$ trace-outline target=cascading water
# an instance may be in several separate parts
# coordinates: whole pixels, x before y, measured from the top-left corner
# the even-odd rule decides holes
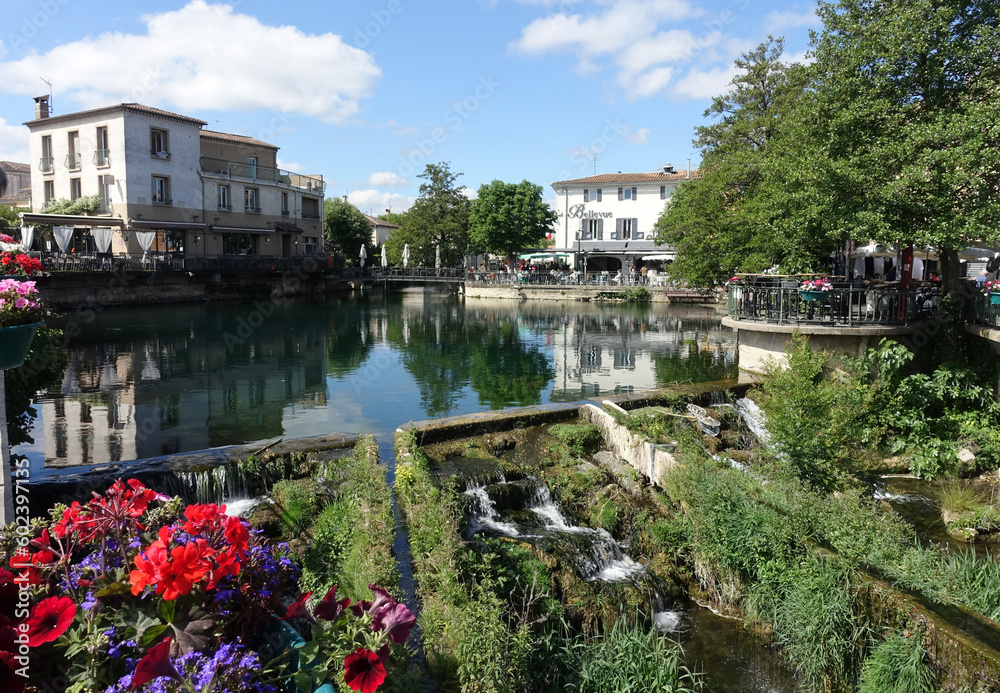
[[[760,445],[766,448],[770,445],[770,435],[766,427],[766,418],[763,412],[754,401],[745,397],[737,400],[734,407],[741,417],[747,426],[757,439]]]

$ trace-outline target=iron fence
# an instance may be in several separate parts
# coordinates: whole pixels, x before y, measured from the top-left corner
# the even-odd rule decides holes
[[[728,289],[728,314],[733,319],[778,324],[804,324],[838,326],[860,326],[873,325],[898,326],[933,317],[937,313],[939,292],[936,286],[911,286],[905,289],[897,285],[843,286],[820,292],[801,292],[796,281],[776,286],[765,286],[743,283],[732,283]]]
[[[994,304],[992,295],[980,293],[975,296],[972,306],[974,322],[992,327],[1000,327],[1000,304]]]

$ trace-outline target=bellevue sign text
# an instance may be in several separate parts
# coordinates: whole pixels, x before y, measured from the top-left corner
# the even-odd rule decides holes
[[[588,211],[585,204],[576,204],[568,208],[564,214],[569,218],[584,219],[613,218],[613,212],[602,212]]]

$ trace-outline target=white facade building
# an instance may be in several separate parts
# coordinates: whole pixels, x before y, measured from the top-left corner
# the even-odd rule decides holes
[[[652,239],[655,224],[676,188],[687,180],[698,177],[698,171],[676,171],[668,163],[661,171],[649,173],[625,173],[605,174],[551,183],[557,195],[556,211],[559,216],[555,237],[556,249],[574,255],[574,266],[583,269],[585,261],[588,271],[627,269],[634,263],[637,268],[652,261],[672,259],[672,254],[668,248],[654,245]]]
[[[324,184],[321,176],[305,176],[276,168],[278,147],[250,137],[205,130],[206,121],[138,104],[126,103],[86,111],[50,116],[47,97],[36,97],[35,119],[27,122],[31,160],[38,168],[31,177],[33,212],[23,215],[25,224],[75,227],[73,250],[93,250],[93,228],[116,229],[109,252],[143,253],[137,232],[153,232],[155,239],[149,250],[184,256],[254,255],[284,257],[314,253],[321,245]],[[46,210],[57,200],[73,201],[90,196],[99,198],[97,209],[85,214],[53,214]],[[51,239],[37,239],[39,250],[54,250]]]

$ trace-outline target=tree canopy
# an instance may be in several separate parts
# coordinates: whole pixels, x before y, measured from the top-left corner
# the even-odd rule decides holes
[[[739,74],[705,114],[715,121],[697,129],[695,143],[702,152],[701,179],[681,186],[658,223],[658,240],[677,246],[679,256],[672,271],[698,283],[713,283],[735,271],[758,271],[775,264],[788,271],[828,269],[830,254],[849,240],[897,245],[934,246],[941,251],[946,282],[958,274],[957,249],[974,244],[1000,245],[1000,126],[995,116],[1000,105],[1000,37],[995,3],[972,0],[842,0],[820,2],[818,13],[825,27],[813,36],[814,61],[807,67],[783,64],[781,39],[772,39],[738,59]]]
[[[542,200],[542,187],[525,180],[517,184],[495,180],[479,187],[477,199],[472,204],[470,219],[470,242],[475,249],[505,255],[512,261],[514,253],[525,248],[541,246],[557,219],[557,214]]]
[[[392,234],[386,246],[392,262],[400,262],[403,245],[410,244],[410,263],[414,265],[432,266],[435,261],[437,246],[441,249],[442,265],[451,266],[459,264],[467,251],[469,244],[469,219],[471,203],[463,192],[465,188],[456,183],[461,173],[451,173],[449,163],[427,164],[424,172],[418,176],[424,180],[419,189],[419,196],[413,205],[398,222],[401,228]]]
[[[366,217],[354,206],[341,198],[326,198],[324,205],[324,236],[327,242],[339,249],[349,258],[357,260],[360,254],[361,247],[365,245],[369,258],[372,254],[372,229]]]

